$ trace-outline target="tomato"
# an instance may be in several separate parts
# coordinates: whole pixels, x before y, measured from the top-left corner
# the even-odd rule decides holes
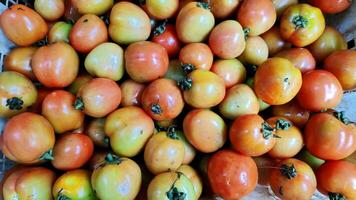
[[[37,90],[38,93],[36,102],[31,106],[29,107],[28,111],[39,114],[41,114],[42,110],[42,105],[43,101],[47,95],[51,93],[52,92],[54,91],[52,90],[47,88],[41,87]]]
[[[319,113],[312,116],[306,125],[304,132],[304,138],[307,150],[316,157],[327,160],[338,160],[343,159],[347,157],[353,153],[356,149],[356,130],[354,125],[345,121],[341,113],[340,117],[341,121],[337,118],[331,114],[327,113]]]
[[[252,192],[255,188],[257,184],[258,174],[256,165],[252,158],[247,156],[242,155],[234,152],[230,150],[221,150],[214,154],[210,159],[208,165],[208,175],[209,179],[213,192],[221,197],[226,200],[239,199],[247,195]]]
[[[303,149],[297,156],[297,158],[306,163],[315,171],[316,170],[324,163],[325,163],[325,161],[314,156],[309,152],[305,149]]]
[[[300,128],[303,128],[309,119],[310,113],[309,111],[301,107],[296,100],[297,99],[295,99],[283,105],[280,105],[272,106],[272,115],[275,116],[280,116],[285,118],[289,120],[294,124]]]
[[[313,5],[320,8],[324,13],[330,14],[334,14],[339,13],[344,11],[351,6],[352,2],[351,0],[330,0],[326,2],[327,1],[319,0],[309,0],[308,2]]]
[[[49,21],[55,21],[59,19],[59,18],[63,16],[65,9],[65,4],[63,0],[50,0],[52,1],[44,0],[35,0],[34,3],[34,7],[36,11],[39,14],[46,20]]]
[[[328,26],[327,25],[323,33],[315,42],[308,46],[308,48],[313,55],[314,57],[317,61],[319,63],[323,62],[325,58],[335,51],[340,50],[346,50],[347,48],[347,43],[345,39],[340,32],[335,29],[335,28]]]
[[[106,26],[103,20],[98,17],[98,16],[91,14],[87,14],[78,19],[78,20],[74,25],[70,33],[69,37],[70,43],[73,47],[76,50],[81,53],[87,53],[89,52],[97,46],[107,41],[108,39],[108,34]]]
[[[215,151],[221,148],[225,144],[227,137],[227,127],[223,119],[218,115],[212,111],[205,109],[194,109],[189,112],[185,117],[183,123],[183,127],[184,133],[189,142],[198,150],[205,153],[210,153]]]
[[[196,108],[208,108],[213,107],[219,104],[223,99],[225,95],[225,87],[224,80],[212,72],[206,70],[202,70],[198,69],[189,74],[188,77],[178,83],[183,90],[184,90],[183,95],[185,102],[190,105]]]
[[[126,158],[120,158],[112,154],[108,154],[105,159],[105,162],[97,168],[94,171],[91,177],[92,189],[96,192],[96,196],[100,199],[104,200],[117,199],[135,199],[139,191],[141,184],[141,172],[140,168],[133,160]]]
[[[275,131],[276,142],[272,149],[268,152],[268,155],[274,158],[289,158],[293,157],[299,153],[303,147],[303,136],[301,131],[288,120],[281,117],[272,117],[267,120],[267,121]]]
[[[6,124],[4,128],[2,136],[3,140],[3,145],[2,150],[5,156],[12,160],[22,164],[33,164],[38,163],[42,160],[46,160],[51,159],[51,152],[55,142],[55,134],[53,128],[49,122],[45,118],[40,115],[32,113],[26,112],[17,115],[11,118]]]
[[[235,59],[229,59],[223,60],[225,59],[220,59],[215,61],[214,62],[211,69],[212,73],[213,72],[219,76],[224,80],[226,89],[227,88],[229,88],[235,85],[235,84],[242,83],[245,81],[246,77],[246,70],[242,63],[239,60]]]
[[[149,15],[156,19],[161,20],[167,19],[173,17],[177,10],[178,10],[179,0],[146,0],[145,3],[146,8]]]
[[[354,164],[356,164],[356,150],[355,152],[343,160],[350,162]]]
[[[125,52],[125,67],[126,71],[133,80],[141,83],[148,82],[152,81],[160,77],[164,76],[168,69],[169,59],[167,52],[164,47],[158,44],[152,42],[146,41],[138,42],[129,45]]]
[[[69,171],[60,176],[55,182],[53,186],[52,192],[55,199],[64,199],[66,198],[80,200],[96,200],[94,192],[91,187],[91,181],[90,183],[91,173],[88,171],[80,169],[79,169],[77,170]]]
[[[281,16],[286,9],[290,6],[298,3],[298,0],[272,0],[272,1],[277,12],[277,15],[280,16]]]
[[[207,38],[210,32],[214,28],[215,22],[214,15],[210,12],[208,4],[204,2],[198,2],[194,1],[185,5],[180,11],[176,19],[176,27],[178,38],[184,43],[202,42]]]
[[[156,175],[160,173],[172,170],[177,170],[183,162],[185,149],[183,142],[175,135],[177,134],[173,131],[170,130],[166,132],[160,132],[153,135],[148,141],[145,147],[144,154],[144,159],[146,166],[150,172]]]
[[[2,186],[3,196],[4,200],[23,199],[35,198],[39,200],[45,200],[52,199],[52,195],[51,190],[56,177],[55,173],[52,171],[43,167],[21,167],[15,169],[4,181],[3,188]]]
[[[93,79],[93,77],[86,73],[82,73],[78,75],[72,83],[67,89],[69,92],[75,95],[76,95],[81,87],[86,84]]]
[[[36,78],[32,70],[32,68],[30,64],[33,55],[37,49],[36,47],[20,47],[12,50],[9,53],[5,58],[4,63],[4,71],[15,71],[24,75],[28,78],[32,80],[36,80]]]
[[[109,146],[109,139],[106,135],[104,129],[105,122],[105,118],[93,118],[95,119],[91,119],[87,125],[86,132],[87,134],[91,139],[96,146],[101,147],[108,148]]]
[[[268,104],[273,105],[281,105],[286,103],[293,99],[297,94],[302,85],[302,78],[301,71],[295,67],[289,60],[282,58],[275,57],[269,59],[263,63],[259,66],[255,75],[254,82],[254,89],[257,96],[262,100]]]
[[[82,167],[90,159],[92,155],[94,150],[94,146],[92,140],[87,135],[80,133],[69,133],[65,134],[57,140],[55,145],[53,149],[53,156],[54,160],[52,160],[52,165],[57,169],[66,171],[76,169]]]
[[[178,38],[174,25],[170,24],[163,23],[155,28],[154,33],[153,31],[154,35],[151,41],[159,44],[165,48],[170,58],[174,58],[179,52],[181,48],[181,43]]]
[[[0,26],[6,37],[17,45],[20,46],[29,46],[34,43],[44,38],[48,32],[48,28],[46,23],[42,17],[36,12],[30,8],[24,5],[20,4],[16,4],[5,10],[0,16]]]
[[[209,37],[209,45],[214,54],[220,58],[227,59],[232,59],[242,54],[246,46],[246,43],[244,37],[244,32],[240,23],[234,20],[226,20],[217,25],[212,31]]]
[[[259,65],[261,64],[268,59],[268,47],[266,43],[261,37],[257,36],[249,36],[246,41],[246,47],[242,54],[240,55],[238,59],[244,63],[248,63],[254,65]]]
[[[287,49],[291,47],[291,44],[285,41],[282,37],[278,26],[275,26],[260,36],[265,40],[265,41],[268,47],[269,56],[273,56],[282,50]]]
[[[127,106],[119,109],[111,113],[107,118],[104,127],[105,132],[108,137],[110,137],[110,141],[111,147],[116,154],[127,157],[132,157],[136,155],[141,152],[144,147],[146,143],[153,133],[154,129],[154,122],[141,108],[133,106]]]
[[[71,30],[73,26],[72,24],[61,21],[57,22],[56,22],[49,31],[48,35],[48,39],[49,43],[61,42],[65,42],[69,43],[69,37]]]
[[[49,88],[58,88],[65,87],[71,84],[77,76],[79,68],[79,58],[76,52],[69,44],[62,42],[58,42],[47,46],[43,46],[38,49],[33,56],[31,61],[31,65],[34,73],[37,79],[45,86]]]
[[[279,57],[287,59],[297,68],[303,73],[314,70],[316,66],[316,62],[313,56],[309,50],[304,48],[290,48],[292,49],[288,49],[280,51],[276,56],[277,57]]]
[[[120,86],[122,94],[122,98],[121,103],[122,106],[140,106],[141,104],[141,97],[143,92],[145,88],[145,85],[134,81],[130,79],[128,79],[124,81]]]
[[[175,118],[182,112],[184,105],[183,97],[175,81],[168,79],[162,78],[154,81],[149,84],[144,90],[141,98],[142,108],[155,120],[161,121],[164,120],[170,120]]]
[[[270,157],[265,155],[266,156],[254,157],[253,157],[258,169],[258,184],[265,186],[268,186],[269,184],[269,179],[273,168],[274,168],[276,161]]]
[[[356,63],[355,65],[356,59],[356,52],[353,50],[341,50],[333,53],[329,56],[328,56],[324,62],[324,69],[334,74],[339,81],[345,91],[346,90],[355,89],[356,87]]]
[[[185,136],[184,132],[182,131],[176,130],[175,132],[178,138],[183,142],[185,150],[184,157],[182,164],[190,164],[193,160],[194,159],[196,154],[196,150],[189,142]]]
[[[183,66],[185,66],[184,70],[185,69],[189,71],[193,69],[194,68],[190,68],[194,65],[187,64],[189,65],[184,65],[177,59],[171,59],[169,62],[168,70],[164,76],[164,78],[170,79],[175,81],[177,82],[185,78],[186,74],[183,69]]]
[[[190,43],[192,44],[188,44],[181,49],[179,55],[179,59],[183,65],[183,70],[189,72],[191,67],[193,67],[193,69],[199,69],[210,70],[211,67],[213,63],[213,54],[209,46],[203,43]]]
[[[182,199],[197,200],[198,198],[196,195],[192,182],[184,173],[180,172],[166,172],[158,175],[154,177],[152,181],[150,182],[148,187],[147,194],[148,200],[173,199]]]
[[[150,35],[151,27],[150,20],[148,16],[141,8],[130,2],[123,2],[119,2],[115,4],[111,11],[110,16],[109,35],[113,41],[119,44],[129,44],[134,42],[147,40]]]
[[[241,1],[239,0],[207,0],[211,8],[211,11],[215,17],[216,18],[224,19],[233,15],[238,7]]]
[[[245,0],[247,1],[243,1],[237,13],[237,20],[241,23],[242,27],[248,29],[248,35],[253,36],[257,36],[269,30],[274,24],[276,20],[276,10],[271,0]]]
[[[190,180],[193,185],[195,193],[196,198],[200,199],[199,198],[201,195],[203,187],[202,179],[201,178],[195,169],[188,165],[181,165],[177,170],[177,172],[180,172],[184,174]]]
[[[77,0],[66,0],[65,2],[65,6],[64,19],[72,23],[73,23],[82,16],[81,15],[78,11],[79,10],[75,7],[74,2]]]
[[[244,84],[236,84],[236,85],[232,87],[227,90],[226,95],[224,99],[219,105],[219,110],[222,116],[228,119],[234,120],[237,117],[248,114],[257,114],[259,111],[259,104],[256,96],[254,92],[248,85]]]
[[[330,199],[354,199],[356,195],[356,165],[352,163],[345,161],[328,161],[318,168],[316,175],[318,183],[318,187],[319,191],[329,196]]]
[[[72,0],[73,4],[78,10],[79,13],[84,14],[90,14],[101,15],[110,10],[112,7],[114,3],[114,1],[112,0]]]
[[[291,159],[286,159],[278,163],[277,167],[272,171],[269,182],[272,189],[275,195],[282,199],[290,200],[294,199],[303,200],[309,200],[313,195],[316,189],[317,181],[316,183],[316,178],[313,171],[308,164],[293,158],[289,158]]]
[[[325,20],[323,15],[320,9],[316,7],[311,6],[308,4],[295,4],[288,7],[281,17],[280,28],[280,32],[283,38],[289,42],[290,42],[295,46],[300,47],[304,47],[314,42],[321,36],[324,31],[325,27]]]
[[[300,106],[308,110],[313,111],[319,111],[337,106],[340,102],[342,98],[343,94],[342,86],[335,76],[331,73],[327,71],[323,70],[313,70],[303,75],[303,83],[301,88],[297,95],[297,99]]]
[[[77,95],[77,98],[74,104],[75,109],[81,110],[87,115],[98,118],[103,117],[115,110],[119,105],[121,101],[121,91],[119,85],[111,79],[103,78],[95,78],[90,81],[86,84],[81,87]]]

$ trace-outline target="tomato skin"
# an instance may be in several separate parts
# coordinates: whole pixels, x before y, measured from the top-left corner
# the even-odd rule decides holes
[[[190,180],[193,185],[195,193],[196,198],[198,198],[200,197],[202,192],[203,186],[202,180],[197,171],[192,167],[188,165],[181,165],[177,170],[177,172],[180,172],[184,174]]]
[[[41,161],[40,157],[53,148],[55,141],[55,134],[53,128],[49,122],[45,118],[40,115],[32,113],[26,112],[15,116],[10,119],[6,124],[2,135],[3,139],[3,153],[8,157],[18,163],[25,164],[35,164]]]
[[[278,164],[276,168],[272,170],[269,182],[274,193],[276,195],[280,198],[288,200],[298,199],[303,200],[309,200],[313,195],[316,189],[317,181],[316,183],[316,178],[312,169],[305,163],[299,160],[292,158],[283,160]],[[296,174],[292,174],[291,179],[284,175],[284,173],[288,173],[287,169],[283,171],[283,167],[292,167],[296,170]]]
[[[36,102],[31,106],[29,107],[29,111],[34,113],[41,114],[42,110],[42,105],[43,101],[47,95],[51,93],[52,91],[53,93],[53,90],[46,88],[42,87],[37,90],[38,93]]]
[[[190,64],[192,65],[197,69],[211,70],[210,69],[213,63],[213,53],[210,48],[209,46],[204,43],[192,43],[185,45],[180,51],[179,56],[179,60],[184,64]]]
[[[167,24],[165,27],[164,31],[162,33],[154,34],[152,41],[161,45],[165,48],[170,58],[174,58],[179,52],[181,48],[181,43],[178,38],[175,28],[175,26],[171,24]]]
[[[73,26],[72,24],[61,21],[57,22],[56,22],[49,31],[48,35],[48,39],[49,43],[62,42],[60,41],[69,43],[69,37],[71,30]]]
[[[55,182],[53,186],[52,193],[54,198],[56,199],[60,197],[66,197],[71,199],[84,200],[96,200],[95,195],[91,187],[90,178],[91,178],[91,174],[90,172],[86,170],[79,169],[77,170],[69,171],[60,176]]]
[[[67,89],[69,92],[75,95],[79,92],[79,90],[82,86],[86,84],[93,79],[93,77],[86,73],[81,73],[83,74],[79,74],[72,83]]]
[[[308,4],[296,4],[287,8],[283,14],[281,18],[280,27],[280,32],[283,38],[289,42],[290,42],[295,46],[300,47],[304,47],[314,42],[321,36],[324,31],[325,27],[325,20],[323,15],[320,9],[316,7],[311,6]]]
[[[328,56],[324,62],[324,69],[334,74],[339,81],[342,86],[344,90],[350,90],[356,88],[356,66],[355,61],[356,63],[355,55],[356,57],[356,52],[352,50],[341,50],[333,53],[329,56]]]
[[[209,0],[211,1],[206,1],[210,3],[211,11],[215,17],[216,18],[223,19],[232,16],[238,7],[241,1],[239,0]]]
[[[210,10],[205,8],[207,4],[203,2],[192,1],[185,5],[180,11],[176,19],[176,27],[177,33],[179,40],[185,43],[203,42],[208,36],[210,32],[214,27],[215,21],[214,17]]]
[[[64,1],[62,0],[50,0],[52,1],[44,0],[35,0],[34,3],[34,7],[35,9],[45,20],[50,21],[55,21],[61,17],[62,16],[63,16],[65,9]]]
[[[114,2],[113,0],[72,0],[74,6],[78,11],[79,13],[84,14],[90,14],[101,15],[108,11],[113,6]]]
[[[265,41],[268,47],[269,56],[271,57],[275,55],[279,52],[283,50],[291,48],[291,44],[284,40],[282,37],[278,26],[275,26],[260,36],[265,40]]]
[[[248,63],[254,65],[259,65],[261,64],[268,59],[268,47],[266,43],[261,37],[257,36],[249,36],[246,41],[246,47],[242,54],[240,55],[238,59],[244,63]]]
[[[222,22],[216,26],[214,28],[210,34],[209,39],[209,45],[214,54],[223,59],[232,59],[242,54],[246,46],[246,43],[244,37],[244,32],[240,23],[234,20],[227,20]]]
[[[29,46],[34,43],[44,38],[48,32],[48,28],[46,23],[42,17],[36,12],[30,8],[24,5],[20,4],[16,4],[5,10],[0,16],[0,26],[7,38],[13,42],[18,46]]]
[[[353,153],[356,149],[356,138],[355,129],[354,125],[346,125],[344,124],[331,114],[325,113],[319,113],[312,116],[309,120],[304,130],[304,138],[307,150],[312,154],[317,157],[326,160],[338,160],[343,159],[347,157]]]
[[[313,5],[320,8],[324,13],[330,14],[334,14],[342,12],[348,8],[352,5],[352,1],[348,0],[331,0],[327,1],[319,0],[309,0],[308,2],[312,5]]]
[[[286,9],[287,8],[291,5],[297,4],[298,2],[298,0],[274,0],[272,1],[277,12],[277,15],[280,16],[281,16]]]
[[[337,193],[343,195],[347,199],[354,199],[356,195],[355,189],[356,185],[356,168],[355,164],[345,161],[338,160],[340,161],[328,161],[318,168],[316,172],[316,175],[318,183],[318,187],[319,191],[327,195],[330,193]],[[341,180],[343,184],[339,184]]]
[[[90,159],[92,155],[94,150],[94,146],[92,141],[87,135],[80,133],[69,133],[65,134],[57,140],[55,145],[53,149],[53,156],[54,160],[52,161],[52,165],[57,169],[65,171],[77,169],[83,166]]]
[[[46,96],[42,104],[42,115],[47,118],[52,125],[56,133],[63,133],[81,127],[84,121],[84,113],[74,108],[73,105],[75,101],[75,96],[67,91],[61,90],[55,90]]]
[[[272,106],[272,115],[275,116],[280,116],[285,118],[289,120],[294,124],[300,128],[303,128],[308,121],[310,116],[310,112],[307,110],[301,107],[296,100],[297,99],[295,99],[283,105]]]
[[[106,42],[108,39],[108,32],[105,24],[103,20],[101,20],[98,16],[91,14],[87,14],[78,19],[71,30],[69,37],[70,43],[73,47],[76,50],[81,53],[87,53],[89,52],[97,46],[102,43]]]
[[[297,94],[302,85],[302,76],[300,70],[295,67],[291,62],[286,59],[275,57],[269,59],[263,63],[259,66],[255,75],[254,82],[254,90],[257,96],[262,100],[268,104],[273,105],[281,105],[286,103],[293,99]]]
[[[69,44],[62,42],[58,42],[47,46],[43,46],[38,49],[35,53],[32,58],[31,65],[34,73],[37,79],[45,86],[49,88],[60,88],[65,87],[71,84],[77,76],[79,68],[79,58],[76,52]]]
[[[331,73],[327,71],[323,70],[314,70],[307,73],[303,74],[303,83],[301,88],[298,93],[297,98],[299,105],[308,110],[317,112],[325,109],[332,108],[338,105],[342,99],[343,93],[342,87],[336,77]],[[308,99],[308,101],[305,100]]]
[[[316,61],[311,53],[308,49],[302,48],[290,48],[292,49],[288,49],[280,51],[276,56],[277,57],[279,57],[287,59],[292,62],[292,63],[296,68],[300,69],[302,73],[303,73],[314,70],[316,66]]]
[[[247,72],[246,71],[245,67],[243,65],[239,60],[235,59],[228,59],[226,60],[220,59],[215,61],[214,62],[211,69],[212,73],[213,72],[219,76],[224,80],[226,89],[227,88],[229,88],[235,85],[235,84],[242,83],[245,81]]]
[[[186,164],[187,165],[191,163],[195,157],[196,155],[196,149],[190,144],[185,135],[183,131],[176,130],[177,137],[183,142],[185,150],[184,157],[182,164]]]
[[[31,63],[31,61],[32,57],[37,49],[36,47],[22,47],[24,48],[19,47],[21,48],[16,48],[10,51],[10,53],[5,57],[4,64],[4,71],[15,71],[24,75],[28,78],[32,80],[36,80],[36,78],[32,70]]]
[[[249,28],[250,31],[248,35],[253,36],[257,36],[269,30],[273,26],[275,22],[277,17],[276,10],[271,0],[246,0],[248,1],[243,1],[237,13],[237,21],[239,21],[244,28]]]
[[[119,2],[115,4],[111,11],[110,16],[109,34],[111,38],[115,43],[122,44],[130,44],[134,42],[147,40],[150,35],[151,27],[150,20],[148,16],[141,8],[131,2],[127,2]],[[136,23],[131,23],[132,20]]]
[[[109,138],[107,138],[104,130],[105,120],[107,119],[103,118],[93,118],[95,119],[91,119],[87,125],[86,131],[85,132],[91,139],[96,146],[101,147],[108,148],[109,146]]]
[[[275,166],[276,162],[276,160],[266,155],[262,155],[264,156],[254,157],[253,158],[257,166],[258,170],[258,184],[266,186],[270,185],[269,184],[269,179],[274,166]]]
[[[145,5],[149,14],[150,15],[154,18],[160,20],[162,20],[170,18],[175,14],[178,9],[179,4],[179,0],[146,0]]]
[[[141,104],[141,97],[144,90],[146,86],[145,85],[134,81],[130,79],[128,79],[124,81],[120,86],[122,94],[122,98],[121,105],[125,107],[126,106],[140,106]]]
[[[81,87],[77,95],[77,99],[74,106],[77,109],[82,110],[87,115],[98,118],[103,117],[115,110],[119,105],[121,101],[121,90],[118,84],[111,79],[103,78],[94,78],[86,84]]]
[[[243,197],[252,192],[255,188],[257,184],[258,174],[256,165],[252,158],[247,156],[242,155],[234,152],[230,150],[221,150],[214,154],[210,159],[208,165],[208,175],[209,179],[213,192],[220,196],[224,199],[228,200],[239,199]]]
[[[140,83],[150,82],[160,77],[164,76],[168,69],[169,59],[167,52],[161,45],[152,42],[146,41],[138,42],[129,45],[125,52],[125,67],[126,71],[133,80]]]
[[[223,119],[218,115],[214,112],[207,109],[194,109],[189,112],[185,117],[183,123],[183,127],[184,133],[189,142],[199,151],[205,153],[210,153],[215,151],[221,148],[225,144],[227,137],[227,128],[225,123]]]

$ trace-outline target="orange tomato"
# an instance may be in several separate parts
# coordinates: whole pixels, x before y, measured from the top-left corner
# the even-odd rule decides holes
[[[15,71],[24,75],[30,79],[32,80],[36,80],[36,78],[32,70],[31,63],[32,56],[33,56],[37,49],[36,47],[22,47],[24,48],[19,47],[21,48],[16,48],[10,51],[8,55],[5,57],[4,64],[4,71]]]
[[[303,73],[314,70],[316,66],[316,62],[313,56],[309,50],[304,48],[290,48],[292,49],[288,49],[280,51],[276,56],[277,57],[279,57],[287,59],[292,62],[292,63],[296,68],[300,69],[302,73]]]
[[[183,65],[183,70],[189,72],[190,67],[192,67],[195,69],[199,69],[210,70],[211,67],[213,63],[213,54],[209,46],[204,43],[190,43],[183,47],[180,51],[179,55],[179,59]]]
[[[282,37],[278,26],[275,26],[260,36],[265,40],[265,41],[268,47],[269,56],[273,56],[282,50],[287,49],[291,47],[291,44],[284,40]]]
[[[130,79],[126,79],[120,86],[122,95],[121,105],[124,106],[140,106],[141,104],[141,97],[145,87],[145,85],[134,81]]]
[[[246,77],[246,70],[242,63],[239,60],[235,59],[229,59],[225,60],[221,59],[219,59],[215,61],[214,62],[211,69],[212,73],[213,72],[219,76],[224,80],[226,88],[229,88],[235,85],[235,84],[242,83],[245,81]]]
[[[307,109],[302,108],[298,103],[296,99],[294,99],[286,104],[280,105],[272,106],[272,112],[273,116],[280,116],[285,118],[289,120],[294,124],[300,128],[303,128],[309,119],[310,113]]]
[[[160,20],[162,20],[170,18],[175,14],[178,9],[179,4],[179,0],[146,0],[145,3],[146,8],[148,13],[154,18]]]

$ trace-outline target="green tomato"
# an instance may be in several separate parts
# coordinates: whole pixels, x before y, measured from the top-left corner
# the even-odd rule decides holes
[[[305,162],[314,170],[315,170],[325,162],[325,161],[314,156],[309,152],[305,149],[303,149],[298,155],[297,157],[301,160]]]
[[[49,43],[53,43],[62,41],[65,42],[69,43],[69,35],[71,30],[73,26],[72,24],[61,21],[59,21],[53,25],[48,34],[48,39]]]
[[[164,76],[164,78],[173,79],[171,80],[179,81],[185,78],[185,74],[181,65],[181,62],[178,60],[171,60],[169,63],[169,65],[168,70]]]

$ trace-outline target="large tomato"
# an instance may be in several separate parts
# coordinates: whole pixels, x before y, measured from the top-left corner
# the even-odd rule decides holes
[[[4,64],[4,71],[15,71],[24,75],[30,79],[32,80],[36,80],[36,78],[32,70],[31,63],[32,56],[33,56],[37,49],[36,47],[22,47],[24,48],[19,47],[21,48],[16,48],[10,51],[8,55],[5,57]]]
[[[310,114],[310,112],[306,109],[302,108],[295,99],[283,105],[272,106],[272,115],[275,116],[280,116],[285,118],[289,120],[294,124],[300,128],[303,128],[304,126],[307,122],[309,118]]]
[[[348,122],[342,115],[342,113],[335,113],[334,112],[335,116],[329,113],[319,113],[312,116],[308,122],[305,128],[304,133],[304,138],[306,146],[309,152],[315,156],[322,159],[329,160],[336,160],[343,159],[347,157],[353,153],[356,149],[356,129],[354,124],[348,124]],[[334,117],[337,116],[338,118]]]
[[[11,117],[19,113],[26,111],[27,108],[35,103],[38,95],[38,93],[35,87],[31,81],[23,75],[19,73],[11,71],[6,72],[0,72],[0,98],[1,102],[0,109],[0,117],[4,117],[6,118]]]
[[[54,130],[50,123],[46,119],[40,115],[28,112],[26,112],[15,116],[10,119],[6,124],[2,135],[3,143],[2,150],[5,156],[12,160],[22,164],[33,164],[41,162],[41,160],[49,160],[53,159],[51,155],[52,149],[54,145],[55,141],[55,135]]]
[[[183,123],[183,127],[184,133],[189,142],[198,150],[205,153],[210,153],[215,151],[221,148],[225,144],[227,137],[227,128],[225,123],[223,119],[218,115],[212,111],[205,109],[196,109],[190,111],[185,117]]]
[[[312,169],[309,165],[299,160],[292,158],[286,159],[279,162],[277,166],[272,171],[270,177],[269,182],[273,191],[275,195],[282,199],[290,200],[294,199],[303,200],[310,200],[314,193],[316,189],[317,181],[316,183],[316,178]]]
[[[35,0],[34,3],[34,7],[35,9],[45,20],[50,21],[55,21],[61,17],[63,16],[65,9],[65,2],[62,0],[50,0],[52,1],[44,0]]]
[[[21,4],[17,4],[12,6],[3,12],[0,16],[0,26],[2,30],[6,36],[8,38],[18,46],[28,46],[44,38],[48,32],[48,28],[46,23],[42,17],[36,12],[30,8]]]
[[[316,174],[317,179],[318,183],[318,187],[319,191],[329,196],[330,199],[349,199],[353,200],[356,196],[356,165],[352,163],[345,161],[328,161],[317,169]]]
[[[346,90],[355,89],[356,87],[356,51],[352,50],[341,50],[333,53],[329,56],[328,56],[324,62],[324,69],[334,74],[339,81],[345,91]]]
[[[183,65],[182,66],[184,71],[189,72],[194,69],[199,69],[210,70],[211,67],[213,63],[213,58],[214,56],[209,46],[204,43],[190,43],[183,47],[180,51],[179,55],[179,59]]]
[[[325,27],[325,20],[323,15],[320,9],[309,5],[310,4],[295,4],[288,7],[281,17],[280,27],[280,31],[283,38],[289,42],[291,42],[294,46],[301,47],[307,46],[315,41],[321,36],[324,31]]]
[[[352,5],[352,0],[327,0],[329,1],[321,0],[309,0],[308,2],[313,5],[320,8],[324,13],[330,14],[334,14],[342,12]]]
[[[76,129],[82,126],[84,119],[84,113],[74,108],[73,105],[75,101],[75,96],[67,91],[61,90],[56,90],[51,93],[47,95],[43,101],[42,106],[42,115],[47,118],[52,125],[56,133],[63,133],[72,130]]]
[[[95,118],[103,117],[115,110],[119,105],[121,101],[121,91],[119,85],[111,79],[103,78],[95,78],[90,81],[86,84],[81,87],[77,95],[77,98],[74,104],[75,109],[82,110],[86,114],[92,117],[97,117]]]
[[[211,11],[215,17],[216,18],[224,19],[233,15],[238,7],[241,1],[239,0],[205,0],[210,3],[209,4],[211,8]]]
[[[228,59],[226,60],[221,59],[214,61],[214,62],[210,70],[219,76],[224,80],[226,88],[229,88],[235,85],[235,84],[242,83],[245,81],[246,77],[246,70],[242,63],[239,60],[235,59]]]
[[[287,49],[291,47],[291,44],[284,40],[282,37],[278,26],[275,26],[260,36],[265,40],[265,41],[268,47],[269,57],[273,56],[282,50]]]
[[[101,15],[110,10],[114,3],[114,1],[112,0],[71,0],[73,4],[73,6],[77,9],[79,13],[84,14],[90,14]]]
[[[64,21],[59,21],[53,25],[49,31],[48,36],[48,42],[50,43],[61,42],[65,42],[69,43],[69,37],[71,30],[73,26],[71,23],[63,22]]]
[[[113,112],[107,117],[104,128],[106,135],[110,137],[110,141],[111,147],[116,154],[121,156],[130,157],[136,156],[144,147],[146,143],[153,133],[154,129],[154,122],[141,108],[133,106],[128,106],[119,109]]]
[[[45,86],[51,88],[60,88],[65,87],[71,84],[77,76],[79,68],[79,58],[76,52],[69,44],[62,42],[58,42],[47,46],[43,46],[38,49],[33,56],[31,61],[31,65],[34,73],[37,79]]]
[[[178,9],[179,4],[179,0],[145,0],[145,6],[149,15],[158,20],[162,20],[167,19],[173,17],[176,12]]]
[[[246,0],[242,2],[242,3],[237,13],[237,19],[241,24],[244,28],[248,30],[248,35],[257,36],[269,30],[273,26],[275,22],[277,17],[276,10],[271,0]]]
[[[313,111],[319,111],[337,106],[340,102],[342,98],[343,94],[342,86],[336,77],[331,73],[327,71],[323,70],[314,70],[303,74],[302,87],[298,93],[297,98],[299,105],[308,110]]]
[[[265,122],[263,118],[256,114],[248,114],[239,117],[235,119],[230,128],[229,135],[230,140],[232,145],[235,150],[245,155],[250,156],[258,156],[262,155],[266,153],[274,147],[276,140],[272,127],[266,122]]]
[[[87,125],[85,132],[91,139],[96,146],[101,147],[108,148],[109,146],[109,137],[106,136],[104,128],[105,123],[106,119],[104,118],[93,118],[95,119],[91,119]]]
[[[177,170],[177,172],[180,172],[184,174],[190,180],[193,185],[194,190],[196,195],[194,196],[199,199],[200,195],[201,197],[203,186],[202,180],[201,178],[197,171],[192,167],[188,165],[181,165]]]
[[[181,48],[181,43],[178,38],[176,31],[175,26],[171,24],[166,24],[165,22],[160,25],[156,27],[154,31],[154,35],[152,39],[152,41],[161,45],[165,48],[170,58],[174,58],[177,55]]]
[[[315,59],[309,50],[304,48],[293,48],[289,49],[283,50],[274,56],[287,59],[297,68],[303,73],[310,71],[315,69],[316,65],[316,63]]]
[[[149,82],[154,80],[160,77],[164,76],[168,69],[169,59],[167,52],[164,47],[156,43],[151,42],[147,41],[143,41],[141,42],[137,42],[129,45],[125,52],[125,67],[126,71],[133,80],[141,83],[145,82]]]
[[[268,55],[269,55],[267,43],[259,36],[248,36],[246,42],[246,47],[242,54],[240,55],[238,59],[244,63],[247,63],[253,65],[259,65],[261,64],[268,59]]]
[[[69,171],[60,176],[55,182],[53,186],[52,192],[55,199],[66,199],[87,200],[96,200],[94,192],[92,189],[90,180],[91,178],[91,173],[88,171],[80,169],[77,170]]]
[[[281,105],[286,103],[293,99],[297,94],[302,85],[302,76],[300,70],[294,66],[291,62],[286,59],[282,58],[275,57],[269,59],[259,66],[255,75],[254,82],[254,89],[258,97],[265,102],[271,105]]]
[[[251,157],[245,156],[234,152],[230,150],[221,150],[213,155],[210,159],[208,163],[208,176],[213,192],[221,197],[226,200],[232,200],[239,199],[247,195],[253,191],[257,185],[258,173],[256,164]]]
[[[145,85],[134,81],[130,79],[126,79],[120,86],[122,94],[122,98],[121,103],[122,106],[137,106],[141,105],[141,97],[145,87]]]
[[[208,36],[210,32],[213,28],[215,24],[215,20],[213,14],[210,12],[208,3],[202,2],[198,2],[194,1],[185,5],[180,11],[176,19],[176,28],[178,37],[182,42],[186,43],[201,42],[205,40]]]
[[[286,9],[287,8],[291,5],[297,4],[298,2],[298,0],[272,0],[272,1],[277,12],[277,15],[280,16]]]
[[[111,11],[110,16],[109,34],[112,40],[119,44],[129,44],[134,42],[147,40],[150,35],[151,29],[150,19],[147,14],[139,7],[133,3],[124,1],[125,2],[119,2],[115,4]]]
[[[53,149],[53,156],[54,160],[52,160],[52,164],[56,169],[63,170],[67,170],[65,171],[76,169],[82,167],[90,159],[92,155],[94,150],[94,146],[92,141],[87,135],[80,133],[69,133],[64,135],[57,140],[55,145]]]

